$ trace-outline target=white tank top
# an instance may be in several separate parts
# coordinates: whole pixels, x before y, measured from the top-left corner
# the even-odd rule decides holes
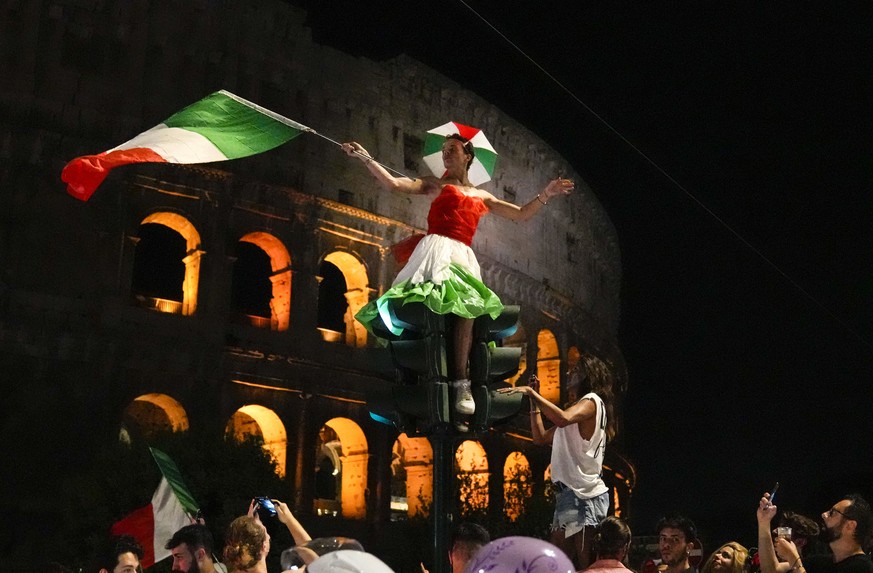
[[[588,500],[609,490],[602,479],[602,466],[606,443],[606,414],[602,399],[594,393],[587,393],[580,400],[592,399],[596,407],[595,429],[589,441],[581,437],[578,423],[556,429],[553,436],[551,460],[551,479],[555,482],[560,482],[572,489],[577,497]]]

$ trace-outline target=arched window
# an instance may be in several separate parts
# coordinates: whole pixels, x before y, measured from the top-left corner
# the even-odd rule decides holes
[[[511,521],[517,520],[524,511],[526,500],[532,496],[532,473],[528,459],[520,452],[511,452],[504,463],[504,514]]]
[[[403,519],[417,516],[426,517],[429,513],[433,495],[433,482],[432,447],[426,438],[410,438],[403,432],[395,442],[392,451],[392,469],[391,501],[392,519]]]
[[[547,329],[539,330],[537,341],[537,376],[540,381],[540,394],[553,403],[558,404],[560,400],[560,359],[557,342],[553,333]]]
[[[340,251],[336,251],[327,255],[322,262],[319,272],[318,328],[325,340],[333,342],[342,342],[351,346],[362,347],[366,344],[367,336],[366,328],[354,319],[355,314],[368,302],[369,284],[366,268],[360,260],[350,253]]]
[[[355,422],[347,418],[338,417],[330,420],[321,428],[317,442],[316,470],[316,498],[314,502],[314,511],[320,515],[336,515],[340,513],[344,518],[361,519],[366,518],[366,501],[368,446],[364,433]],[[338,487],[338,495],[333,498],[334,503],[325,503],[331,498],[318,498],[319,494],[327,495],[331,492],[337,492]]]
[[[276,474],[284,477],[286,470],[287,444],[287,434],[283,423],[276,413],[268,408],[258,405],[246,405],[236,411],[227,424],[225,430],[226,436],[239,441],[243,441],[252,437],[262,442],[264,450],[270,455],[276,464]]]
[[[141,222],[134,259],[131,294],[135,304],[163,312],[192,316],[196,309],[199,284],[200,261],[202,254],[199,234],[187,219],[175,213],[160,212],[148,216]]]
[[[285,331],[289,328],[291,293],[291,266],[290,255],[281,241],[272,235],[262,232],[255,232],[243,236],[237,246],[237,257],[234,267],[231,298],[231,308],[249,324],[278,331]]]
[[[455,463],[461,511],[462,515],[482,514],[487,511],[489,500],[488,486],[489,474],[488,462],[485,450],[479,442],[471,440],[466,440],[457,448],[455,456]]]
[[[123,422],[120,439],[125,442],[131,442],[131,433],[142,437],[148,442],[158,433],[187,431],[189,427],[189,421],[185,410],[180,403],[173,398],[164,394],[152,393],[140,396],[134,399],[125,409],[122,416]]]

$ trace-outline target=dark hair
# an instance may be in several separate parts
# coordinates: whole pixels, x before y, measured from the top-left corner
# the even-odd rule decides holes
[[[142,560],[144,553],[143,548],[135,538],[129,535],[121,535],[107,538],[98,546],[92,570],[96,573],[102,569],[113,571],[118,564],[118,557],[129,552],[135,554],[138,560]]]
[[[663,529],[668,528],[678,529],[682,531],[686,538],[686,542],[690,542],[697,539],[697,530],[693,521],[688,518],[677,514],[662,517],[657,524],[656,529],[656,534],[660,534]]]
[[[470,522],[462,522],[453,529],[449,549],[450,552],[456,552],[463,560],[468,561],[476,554],[479,549],[490,542],[490,535],[484,527],[478,524]]]
[[[454,139],[462,143],[464,149],[467,154],[471,155],[471,159],[467,162],[466,169],[468,172],[475,156],[475,151],[473,145],[470,140],[467,139],[459,134],[451,134],[446,136],[446,140]]]
[[[192,553],[198,549],[202,548],[206,551],[207,555],[211,557],[214,546],[214,540],[212,535],[208,528],[204,525],[195,523],[183,527],[175,532],[171,539],[165,544],[165,549],[171,550],[183,543],[187,545],[189,549]]]
[[[462,522],[453,529],[451,536],[451,546],[458,542],[477,543],[480,545],[487,545],[490,541],[490,534],[484,527],[476,523],[470,522]]]
[[[598,395],[603,401],[607,420],[606,433],[608,441],[613,441],[617,432],[614,411],[615,394],[613,388],[614,377],[612,371],[608,365],[598,357],[585,353],[568,373],[567,387],[577,384]],[[580,391],[580,395],[586,393]]]
[[[863,547],[868,543],[868,538],[871,531],[871,509],[869,503],[862,497],[858,494],[853,494],[844,495],[843,499],[850,501],[851,505],[847,507],[844,513],[847,519],[854,520],[857,524],[854,535],[854,539]]]
[[[812,519],[803,515],[790,511],[784,511],[779,522],[779,526],[787,526],[792,528],[792,538],[804,538],[810,540],[814,539],[820,534],[820,529],[817,523]]]
[[[631,540],[632,534],[628,525],[620,518],[613,516],[608,516],[602,520],[598,526],[597,532],[594,538],[594,547],[598,558],[613,557],[617,557],[623,548],[625,548]]]

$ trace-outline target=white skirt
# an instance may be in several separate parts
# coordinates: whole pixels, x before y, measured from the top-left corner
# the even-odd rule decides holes
[[[452,276],[449,265],[454,263],[463,267],[481,283],[481,272],[479,264],[472,249],[462,242],[438,234],[427,234],[418,244],[412,253],[407,263],[400,271],[392,283],[392,287],[409,279],[412,284],[427,282],[441,284]]]

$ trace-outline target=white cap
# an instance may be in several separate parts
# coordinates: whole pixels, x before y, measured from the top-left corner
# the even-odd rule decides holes
[[[320,557],[307,566],[307,572],[312,573],[395,573],[387,565],[374,555],[362,551],[352,550],[337,550]]]

